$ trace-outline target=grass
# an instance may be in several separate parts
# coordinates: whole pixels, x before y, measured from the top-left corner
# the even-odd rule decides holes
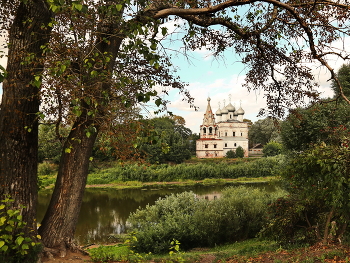
[[[199,248],[184,252],[181,251],[181,243],[179,249],[170,248],[168,254],[159,255],[149,254],[140,254],[134,253],[126,244],[119,244],[112,246],[102,246],[88,250],[94,262],[112,262],[117,261],[140,262],[199,262],[203,259],[206,259],[205,262],[231,262],[237,263],[254,262],[277,263],[297,263],[332,262],[350,262],[350,247],[346,245],[320,245],[310,246],[306,245],[302,246],[281,247],[276,242],[272,241],[262,240],[256,238],[215,247],[213,248]]]

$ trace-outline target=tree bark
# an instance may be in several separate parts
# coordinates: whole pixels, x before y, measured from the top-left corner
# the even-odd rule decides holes
[[[39,111],[39,106],[40,102],[38,85],[31,85],[35,75],[40,75],[43,70],[43,65],[42,61],[43,57],[41,46],[48,43],[51,30],[51,27],[45,27],[50,21],[53,16],[47,5],[46,1],[38,1],[29,1],[25,5],[22,1],[18,7],[13,22],[9,31],[9,46],[7,69],[7,76],[3,83],[3,91],[0,114],[0,199],[9,196],[14,199],[13,207],[26,206],[22,211],[23,221],[27,222],[27,230],[33,230],[35,234],[37,228],[35,219],[36,215],[37,193],[37,163],[38,141],[38,121],[36,113]]]
[[[89,159],[91,155],[93,146],[97,136],[97,132],[93,133],[90,137],[86,137],[85,130],[93,123],[84,121],[85,116],[81,116],[76,122],[71,131],[65,143],[61,159],[55,188],[47,211],[38,232],[42,235],[42,240],[45,246],[51,248],[60,248],[73,240],[86,183],[88,173]]]
[[[70,134],[65,143],[62,155],[57,179],[49,207],[38,231],[41,236],[45,247],[56,248],[61,251],[61,257],[65,256],[64,247],[74,248],[75,245],[73,241],[87,179],[88,173],[89,160],[92,153],[92,149],[96,139],[99,130],[99,126],[94,117],[88,115],[88,111],[93,109],[91,105],[87,105],[82,98],[81,104],[84,105],[84,111],[82,115],[76,119],[73,126]],[[102,19],[98,29],[99,35],[91,53],[97,52],[103,54],[107,53],[111,55],[110,62],[106,65],[106,69],[100,69],[100,72],[107,71],[111,77],[116,58],[123,38],[117,36],[118,28],[118,24],[110,18],[108,19]],[[104,83],[97,79],[90,79],[87,86],[94,84],[95,89],[84,95],[90,95],[94,94],[100,105],[104,104],[102,92],[111,90],[108,78]],[[100,106],[97,119],[103,119],[104,113],[104,108]],[[88,137],[85,130],[93,127],[97,130]],[[105,37],[110,42],[102,41]],[[84,75],[88,76],[91,74],[87,73]]]

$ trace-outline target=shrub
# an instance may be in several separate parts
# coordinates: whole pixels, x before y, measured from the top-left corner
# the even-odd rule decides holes
[[[323,200],[300,198],[300,194],[294,194],[287,197],[279,198],[269,206],[269,217],[268,224],[263,229],[259,235],[263,237],[272,239],[283,245],[290,244],[314,243],[318,239],[317,234],[322,236],[322,231],[325,223],[324,220],[327,210]]]
[[[52,175],[58,172],[58,166],[56,164],[44,161],[43,163],[39,163],[38,166],[38,175]]]
[[[244,149],[240,146],[236,149],[236,153],[235,153],[237,158],[243,158],[244,156]]]
[[[282,148],[283,148],[282,144],[281,144],[277,142],[271,141],[263,147],[263,156],[266,157],[270,156],[274,156],[278,155],[282,153]]]
[[[13,209],[12,204],[14,200],[8,198],[1,200],[0,207],[0,262],[14,263],[27,262],[36,262],[38,253],[40,252],[41,247],[40,243],[36,243],[35,240],[40,236],[34,237],[32,234],[30,237],[31,230],[27,229],[26,224],[22,219],[21,210],[25,207],[21,207],[17,209]]]
[[[195,246],[214,246],[217,244],[236,241],[255,236],[266,221],[267,213],[267,205],[285,193],[281,191],[273,194],[269,194],[262,190],[240,186],[227,188],[223,193],[222,197],[216,200],[209,201],[198,197],[192,192],[186,192],[176,195],[173,194],[164,199],[159,199],[153,206],[148,206],[144,209],[140,209],[130,215],[129,221],[132,225],[135,237],[133,244],[136,251],[143,252],[163,253],[167,251],[170,243],[174,238],[180,242],[183,249],[189,249]]]
[[[236,154],[235,151],[231,150],[229,150],[226,154],[226,158],[236,158]]]

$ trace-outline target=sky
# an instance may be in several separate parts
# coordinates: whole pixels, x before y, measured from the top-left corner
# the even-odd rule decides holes
[[[199,133],[199,128],[203,121],[203,116],[207,106],[207,97],[211,98],[211,106],[214,114],[218,108],[220,103],[222,108],[225,100],[227,106],[230,94],[232,104],[237,107],[241,106],[245,112],[244,118],[252,120],[254,122],[264,117],[257,117],[260,109],[266,106],[265,98],[263,93],[251,92],[250,94],[246,89],[242,87],[245,77],[245,70],[243,64],[239,62],[239,57],[231,51],[224,52],[224,59],[215,59],[207,49],[201,49],[189,53],[189,60],[182,56],[175,57],[172,61],[177,69],[177,74],[184,82],[188,84],[187,88],[194,100],[194,105],[199,108],[196,112],[187,102],[183,100],[183,95],[176,90],[169,90],[169,96],[164,98],[170,101],[168,108],[173,114],[181,116],[186,120],[186,127],[190,128],[194,133]],[[323,97],[328,97],[334,95],[330,87],[329,76],[326,71],[314,66],[312,71],[320,85],[320,90]],[[341,60],[335,60],[330,62],[335,69],[339,68],[344,62]],[[146,115],[151,118],[160,115],[152,115],[153,110],[150,107]],[[6,58],[0,58],[0,65],[6,67]],[[174,30],[174,25],[170,22],[167,26],[169,31]],[[180,46],[173,47],[174,50]],[[345,43],[338,43],[339,46]],[[2,92],[0,85],[0,95]]]

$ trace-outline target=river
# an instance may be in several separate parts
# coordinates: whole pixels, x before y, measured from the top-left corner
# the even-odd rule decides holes
[[[215,198],[220,196],[220,191],[229,184],[211,185],[196,184],[191,186],[167,186],[151,187],[139,189],[133,189],[87,188],[85,192],[75,236],[79,244],[83,245],[95,243],[108,243],[116,241],[116,236],[125,232],[128,218],[131,212],[135,212],[139,207],[144,208],[147,204],[152,205],[158,199],[174,193],[178,193],[186,191],[192,191],[196,194],[205,198]],[[41,222],[50,200],[51,191],[39,192],[38,208],[38,212],[37,216],[38,222]],[[274,185],[261,184],[253,184],[257,187],[263,187],[268,191],[274,191]]]

